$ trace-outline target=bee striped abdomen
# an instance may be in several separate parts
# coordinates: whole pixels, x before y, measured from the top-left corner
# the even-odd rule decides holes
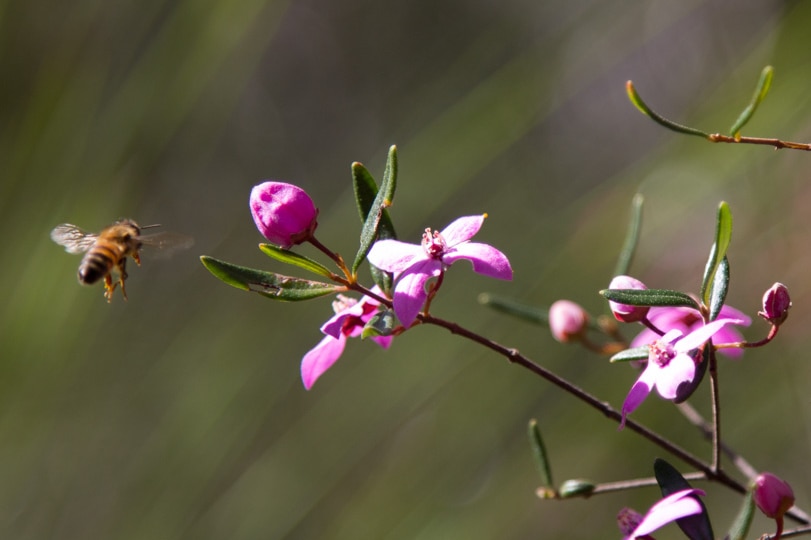
[[[99,242],[90,250],[85,255],[78,269],[78,277],[80,282],[84,284],[92,284],[107,275],[118,262],[123,255],[115,244],[108,244]]]

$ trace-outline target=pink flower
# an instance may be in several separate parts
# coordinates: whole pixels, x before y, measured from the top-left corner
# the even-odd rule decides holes
[[[311,237],[317,226],[316,218],[318,213],[312,200],[304,190],[292,184],[274,181],[267,181],[254,187],[251,192],[249,204],[254,221],[261,234],[270,242],[286,249],[306,241]]]
[[[376,242],[368,254],[369,263],[383,270],[395,273],[398,281],[394,289],[393,306],[396,315],[405,328],[412,324],[423,307],[428,295],[425,288],[428,280],[439,276],[451,265],[462,258],[472,262],[474,272],[496,278],[508,280],[512,279],[512,270],[508,260],[504,254],[488,244],[468,242],[478,232],[487,214],[458,218],[439,233],[426,228],[421,245],[406,243],[394,240],[383,240]]]
[[[643,517],[633,510],[628,508],[622,508],[617,517],[618,525],[625,540],[633,540],[639,538],[645,538],[651,533],[669,523],[685,517],[702,513],[702,507],[696,496],[705,494],[701,489],[686,489],[674,493],[662,499],[651,507],[645,516]]]
[[[301,365],[301,376],[305,387],[308,391],[320,376],[330,368],[340,357],[345,347],[347,339],[361,335],[363,329],[366,323],[372,319],[380,304],[376,300],[365,296],[359,301],[339,294],[333,304],[335,315],[322,325],[321,330],[326,336],[312,349],[303,357]],[[384,348],[389,348],[392,336],[376,336],[370,338]]]
[[[761,473],[755,480],[752,487],[754,500],[757,506],[767,517],[775,519],[777,526],[776,538],[780,538],[783,528],[783,515],[793,506],[795,499],[793,491],[791,487],[788,483],[776,476],[770,473]]]
[[[685,335],[681,330],[673,328],[662,337],[650,345],[650,351],[645,369],[630,390],[622,406],[622,421],[619,428],[624,427],[626,416],[635,410],[655,387],[662,398],[673,400],[677,397],[680,386],[692,382],[696,371],[697,355],[696,351],[728,324],[743,324],[744,320],[726,318],[716,320],[698,328]]]
[[[686,307],[652,307],[648,314],[648,320],[657,328],[666,333],[671,330],[677,329],[686,334],[703,327],[704,323],[697,310]],[[713,338],[713,343],[718,344],[734,343],[743,341],[743,337],[735,327],[723,327]],[[662,337],[646,327],[632,340],[630,347],[636,347],[647,345]],[[734,308],[724,305],[720,311],[719,318],[728,318],[740,320],[742,326],[748,326],[751,322],[751,318]],[[739,358],[743,353],[743,349],[737,348],[723,348],[717,352],[732,358]]]
[[[562,343],[566,343],[575,340],[585,331],[588,321],[588,316],[584,309],[576,303],[566,300],[558,300],[551,305],[549,309],[549,326],[554,339]]]
[[[641,321],[647,317],[650,307],[646,306],[635,306],[622,304],[612,301],[608,301],[613,314],[618,321],[629,323]],[[629,276],[620,275],[613,278],[609,285],[609,289],[627,289],[644,290],[648,288],[640,281]]]

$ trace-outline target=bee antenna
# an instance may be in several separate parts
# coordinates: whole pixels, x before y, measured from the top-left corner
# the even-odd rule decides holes
[[[160,224],[151,224],[153,225],[149,225],[140,227],[141,230],[146,229],[159,227],[162,225]]]

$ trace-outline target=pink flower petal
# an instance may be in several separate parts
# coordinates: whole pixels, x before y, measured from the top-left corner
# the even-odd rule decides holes
[[[347,338],[341,334],[337,339],[330,336],[326,336],[312,349],[302,358],[301,367],[301,376],[305,389],[309,390],[320,376],[330,368],[338,359],[344,350]]]
[[[421,310],[427,298],[427,293],[425,289],[426,282],[432,277],[438,276],[441,271],[441,266],[438,260],[425,260],[414,265],[402,274],[394,289],[393,306],[396,316],[406,329],[412,324]]]
[[[403,271],[420,259],[426,259],[427,255],[420,245],[407,243],[395,240],[380,240],[373,245],[367,256],[370,263],[379,268],[388,272],[399,273]]]
[[[738,319],[742,321],[740,325],[748,327],[751,323],[751,317],[740,311],[735,308],[731,307],[725,304],[721,309],[719,315],[719,319],[722,318]]]
[[[642,521],[628,538],[630,540],[645,536],[669,523],[688,516],[698,514],[702,512],[701,504],[694,497],[699,494],[704,495],[703,491],[696,489],[687,489],[675,493],[661,500],[652,507],[645,516]]]
[[[466,259],[472,262],[474,271],[480,274],[495,278],[507,280],[511,280],[513,275],[512,269],[506,256],[501,252],[488,244],[466,242],[458,245],[452,249],[448,250],[442,259],[446,265],[450,265],[461,259]]]
[[[621,408],[622,418],[619,428],[620,429],[624,428],[626,417],[636,409],[646,398],[649,394],[652,388],[651,384],[645,382],[640,378],[632,387],[626,397]]]
[[[320,329],[322,333],[337,339],[342,332],[345,322],[348,317],[360,317],[364,311],[364,306],[361,300],[348,308],[337,313],[322,325]]]
[[[485,215],[473,215],[459,218],[443,229],[440,234],[444,239],[448,248],[452,247],[468,240],[474,236],[480,229],[485,219]]]
[[[686,352],[678,355],[671,359],[668,365],[659,372],[655,385],[658,392],[664,399],[675,399],[677,396],[677,390],[681,384],[692,381],[695,375],[695,362]]]
[[[729,324],[743,324],[744,320],[734,319],[718,319],[693,331],[674,344],[674,349],[678,352],[686,352],[700,347],[722,328]]]

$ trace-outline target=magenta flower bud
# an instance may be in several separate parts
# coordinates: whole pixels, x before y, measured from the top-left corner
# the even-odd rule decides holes
[[[788,290],[786,286],[780,283],[775,283],[771,288],[766,291],[763,297],[763,309],[758,314],[775,326],[781,325],[786,319],[788,315],[788,311],[792,304]]]
[[[302,189],[294,185],[282,182],[272,181],[267,181],[254,187],[251,192],[250,199],[250,209],[255,223],[260,233],[270,242],[286,249],[306,241],[311,237],[316,228],[318,211],[309,195]]]
[[[565,343],[577,340],[585,331],[588,323],[588,316],[584,309],[576,303],[566,300],[558,300],[550,306],[549,313],[549,324],[551,332],[554,338],[561,343]]]
[[[767,472],[759,474],[753,484],[753,492],[754,500],[759,509],[769,518],[773,518],[782,517],[794,504],[794,494],[792,489],[788,483],[773,474]]]
[[[783,516],[793,505],[795,500],[793,491],[788,483],[776,476],[770,473],[760,473],[752,484],[754,502],[757,506],[767,517],[775,519],[777,527],[775,538],[780,538],[783,530]]]
[[[617,303],[609,300],[609,305],[616,319],[622,322],[630,323],[642,321],[646,318],[650,308],[647,306],[635,306]],[[621,275],[613,278],[609,285],[609,289],[627,289],[644,290],[648,288],[640,281],[629,276]]]

